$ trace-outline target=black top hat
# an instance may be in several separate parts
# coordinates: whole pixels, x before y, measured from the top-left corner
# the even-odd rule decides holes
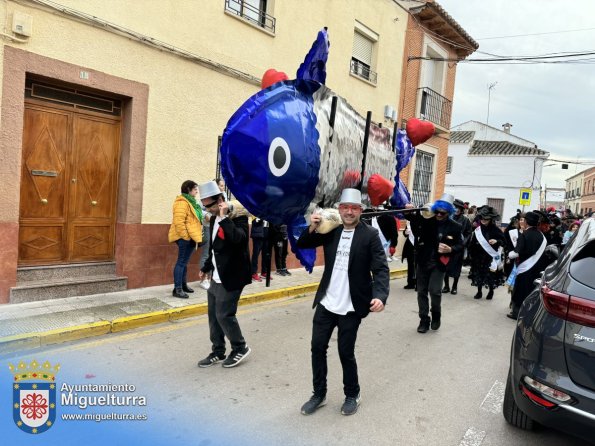
[[[485,205],[480,208],[479,208],[477,213],[481,218],[495,220],[499,219],[500,217],[498,213],[493,207],[486,205]]]
[[[459,199],[455,199],[453,203],[454,206],[460,208],[464,209],[465,207],[465,203],[463,201]]]

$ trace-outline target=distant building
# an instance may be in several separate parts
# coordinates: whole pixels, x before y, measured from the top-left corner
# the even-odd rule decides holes
[[[582,214],[581,202],[581,198],[583,190],[584,171],[582,171],[566,179],[565,192],[565,208],[570,209],[575,215]]]
[[[566,180],[565,197],[565,207],[571,209],[572,213],[586,216],[591,214],[595,208],[595,167],[592,167],[576,174]]]
[[[553,207],[557,210],[561,210],[564,209],[565,189],[563,188],[550,188],[546,186],[541,190],[540,208],[548,208]]]
[[[594,211],[595,207],[595,166],[583,172],[584,174],[584,184],[583,193],[581,199],[581,205],[582,211],[584,215],[589,215]]]
[[[538,148],[535,143],[511,134],[509,129],[513,126],[508,123],[503,125],[504,131],[476,121],[469,121],[451,128],[445,184],[445,191],[462,200],[478,206],[487,204],[497,209],[505,223],[516,213],[517,209],[537,209],[540,205],[540,188],[543,165],[550,153]],[[527,189],[530,193],[530,202],[524,206],[519,204],[522,189]]]

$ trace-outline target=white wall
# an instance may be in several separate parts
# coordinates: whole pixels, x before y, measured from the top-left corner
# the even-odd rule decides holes
[[[471,204],[480,205],[487,204],[487,198],[499,198],[505,200],[502,220],[505,224],[515,214],[517,209],[523,209],[519,204],[520,188],[533,188],[530,206],[525,206],[525,210],[539,208],[540,179],[542,167],[544,160],[533,156],[467,156],[471,144],[449,144],[449,156],[453,157],[451,174],[446,174],[445,183],[445,192],[451,193],[456,197]]]

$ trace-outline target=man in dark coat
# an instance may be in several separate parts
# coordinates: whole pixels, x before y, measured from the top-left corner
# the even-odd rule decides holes
[[[547,242],[545,236],[538,228],[540,221],[540,215],[535,212],[527,212],[525,215],[526,229],[519,236],[515,250],[509,254],[509,258],[518,258],[517,277],[516,275],[512,296],[512,310],[507,316],[512,319],[517,319],[520,308],[525,299],[535,287],[534,281],[540,276],[540,272],[544,270],[547,265],[547,260],[544,254]]]
[[[232,210],[230,204],[226,202],[216,182],[212,181],[199,186],[201,202],[212,215],[210,225],[211,242],[209,246],[209,255],[201,271],[205,273],[212,273],[210,286],[207,293],[209,327],[212,353],[198,363],[199,368],[209,367],[222,361],[225,368],[235,367],[249,355],[251,350],[246,344],[236,317],[238,302],[244,286],[251,283],[251,268],[248,244],[249,240],[248,213],[239,206]],[[225,336],[229,339],[232,350],[229,356],[225,357]]]
[[[453,254],[462,252],[463,246],[461,235],[461,225],[448,218],[455,212],[453,204],[454,198],[451,194],[443,194],[441,198],[434,203],[431,208],[434,215],[429,218],[425,218],[418,214],[409,214],[405,217],[411,221],[412,230],[418,237],[415,248],[417,269],[416,274],[418,304],[420,321],[417,331],[425,334],[429,329],[438,330],[441,323],[441,295],[442,285],[446,268]],[[432,319],[429,318],[430,307],[428,295],[430,295]],[[414,206],[408,203],[407,208],[411,208]]]
[[[446,269],[444,280],[444,288],[442,289],[442,293],[449,293],[456,295],[458,291],[458,283],[463,264],[464,248],[462,251],[452,254]],[[464,213],[464,202],[459,199],[455,199],[453,204],[456,210],[452,219],[456,222],[461,225],[461,231],[463,246],[466,246],[473,230],[472,224],[471,223]],[[452,290],[449,284],[449,278],[453,278]]]
[[[339,212],[343,224],[327,233],[323,234],[317,232],[321,219],[320,215],[312,214],[310,226],[301,234],[296,245],[301,248],[314,248],[322,245],[324,249],[325,269],[313,303],[314,313],[311,345],[313,380],[313,396],[301,407],[301,414],[310,415],[326,402],[327,382],[327,349],[334,328],[338,326],[338,351],[343,370],[343,380],[345,399],[341,411],[343,415],[355,414],[360,403],[360,390],[357,367],[354,349],[360,321],[370,313],[383,311],[389,292],[389,271],[385,253],[381,244],[377,230],[360,221],[362,211],[361,194],[358,189],[344,189],[341,196]]]

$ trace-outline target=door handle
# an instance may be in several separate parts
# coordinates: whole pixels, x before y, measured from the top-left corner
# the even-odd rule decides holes
[[[91,200],[91,205],[94,206],[98,205],[97,204],[97,201],[93,200],[92,202]]]
[[[41,198],[41,202],[43,205],[47,205],[48,204],[48,200],[44,198],[42,200]]]

